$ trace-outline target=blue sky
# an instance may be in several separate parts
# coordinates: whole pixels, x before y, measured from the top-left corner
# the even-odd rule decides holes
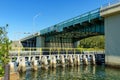
[[[24,34],[24,32],[28,32],[32,33],[35,32],[40,31],[40,30],[53,25],[57,23],[61,22],[68,19],[79,15],[84,13],[95,9],[100,7],[102,5],[109,2],[114,1],[112,0],[0,0],[0,26],[6,26],[4,25],[9,24],[8,32],[8,36],[10,39],[11,40],[17,40],[24,37],[28,35],[29,34]]]

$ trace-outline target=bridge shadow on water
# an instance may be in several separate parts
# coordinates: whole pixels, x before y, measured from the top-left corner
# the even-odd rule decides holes
[[[99,65],[94,66],[90,65],[86,66],[80,65],[81,66],[71,67],[67,67],[67,66],[64,68],[58,67],[54,69],[42,70],[41,68],[37,70],[39,71],[28,70],[24,73],[20,73],[20,80],[120,80],[120,71],[115,69],[108,68],[103,65],[97,66]]]

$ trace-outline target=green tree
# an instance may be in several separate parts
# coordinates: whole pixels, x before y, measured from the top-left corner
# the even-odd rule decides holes
[[[87,38],[80,40],[80,45],[77,47],[84,48],[93,48],[104,49],[105,41],[105,40],[103,35],[99,36],[95,36]]]
[[[7,35],[7,31],[8,23],[6,26],[2,27],[0,27],[0,77],[4,75],[5,71],[4,73],[5,69],[5,65],[8,64],[9,60],[9,56],[10,44],[11,43],[8,38]]]

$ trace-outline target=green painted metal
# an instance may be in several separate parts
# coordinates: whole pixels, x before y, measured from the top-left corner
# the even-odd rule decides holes
[[[98,9],[100,8],[96,9],[92,11],[86,13],[73,18],[67,20],[62,22],[49,27],[42,30],[40,30],[40,34],[42,35],[47,33],[55,31],[58,32],[62,32],[63,30],[63,28],[68,27],[72,25],[73,25],[87,21],[89,21],[93,19],[101,17],[100,16],[100,9]]]
[[[75,38],[79,40],[80,38],[83,39],[81,38],[89,36],[93,35],[93,36],[97,34],[97,33],[102,34],[104,34],[104,26],[102,22],[101,23],[97,24],[99,23],[95,23],[89,26],[85,26],[81,28],[75,29],[74,30],[72,29],[73,30],[69,31],[64,32],[64,30],[62,33],[55,35],[46,35],[46,37],[45,41],[47,41],[47,42],[54,38],[55,37],[59,38],[57,39],[61,38],[66,39],[64,38],[71,39]],[[55,39],[54,42],[56,42]],[[75,27],[75,26],[74,25],[74,27]],[[68,41],[69,41],[69,40],[68,39]],[[63,40],[63,42],[64,42],[64,41]]]
[[[39,36],[43,36],[45,39],[45,46],[43,47],[61,47],[61,48],[65,47],[69,48],[74,47],[73,43],[80,40],[88,37],[93,36],[104,34],[104,24],[103,20],[105,20],[101,17],[100,16],[100,10],[99,8],[95,10],[94,10],[78,16],[62,22],[54,25],[45,29],[44,29],[40,31],[40,35]],[[29,38],[25,38],[28,40],[22,40],[25,41],[32,40],[30,36],[30,40]],[[35,36],[37,37],[39,35]]]

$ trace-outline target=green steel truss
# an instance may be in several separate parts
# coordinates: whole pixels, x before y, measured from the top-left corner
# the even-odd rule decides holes
[[[45,37],[45,47],[74,47],[74,44],[73,43],[82,39],[85,38],[92,36],[100,35],[102,34],[103,36],[104,32],[104,23],[103,19],[104,20],[100,15],[100,9],[98,9],[100,8],[96,9],[92,11],[86,13],[70,19],[54,25],[45,29],[44,29],[40,31],[40,35]]]
[[[67,20],[62,22],[49,27],[42,30],[40,30],[40,34],[42,35],[46,34],[50,32],[62,32],[65,27],[68,27],[72,25],[79,24],[80,22],[80,24],[86,21],[90,21],[89,22],[93,19],[99,18],[100,16],[100,9],[99,8],[92,11],[86,13],[73,18]]]
[[[45,46],[43,47],[61,48],[75,48],[74,44],[75,42],[80,40],[84,38],[91,37],[89,36],[103,35],[104,33],[104,20],[100,15],[100,10],[99,8],[95,10],[94,10],[78,16],[62,22],[54,25],[45,29],[41,30],[40,32],[40,36],[44,37],[45,39]],[[25,41],[24,41],[25,43],[27,42]]]

